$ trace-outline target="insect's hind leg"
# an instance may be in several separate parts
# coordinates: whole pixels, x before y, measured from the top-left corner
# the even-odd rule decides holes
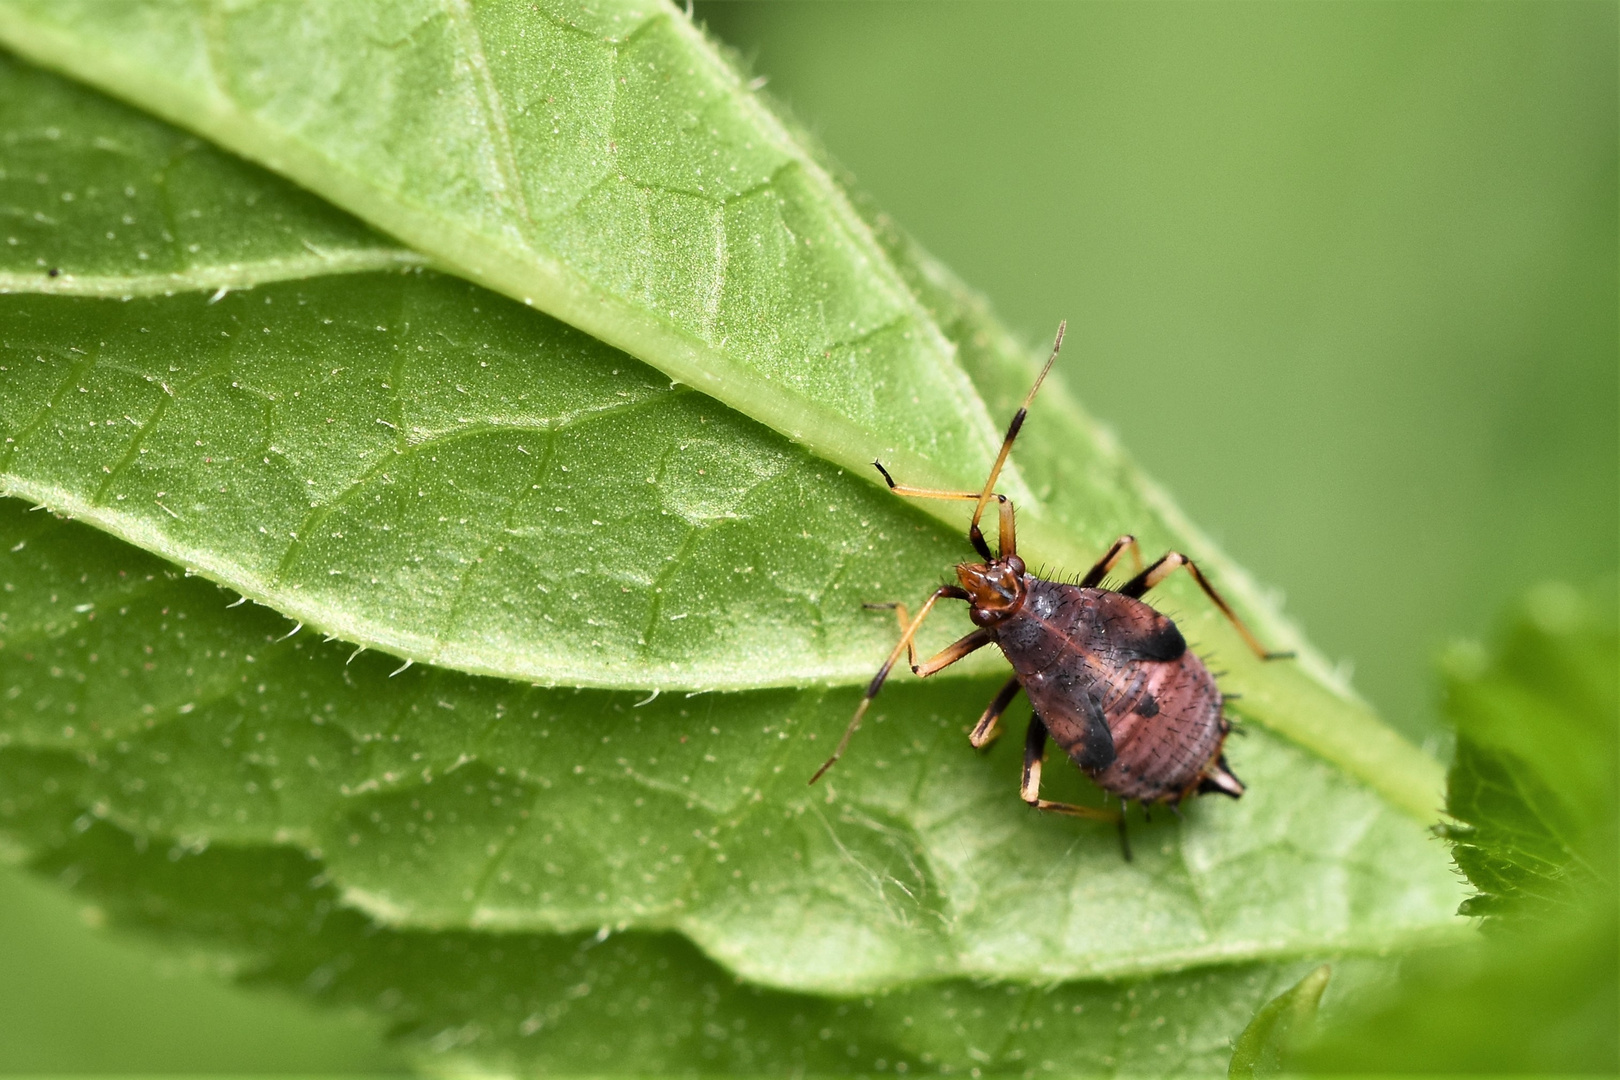
[[[1027,731],[1020,794],[1024,801],[1039,810],[1100,821],[1117,822],[1121,815],[1110,811],[1045,800],[1040,797],[1042,762],[1048,734],[1045,726],[1038,714],[1032,716]]]
[[[969,735],[970,743],[975,749],[984,749],[1001,734],[999,720],[1023,686],[1015,676],[1006,683],[987,707],[984,713]]]
[[[1176,570],[1185,567],[1205,594],[1229,621],[1256,655],[1263,660],[1289,659],[1296,655],[1291,651],[1269,652],[1215,589],[1194,562],[1179,552],[1172,550],[1117,590],[1123,595],[1138,598],[1159,584]]]

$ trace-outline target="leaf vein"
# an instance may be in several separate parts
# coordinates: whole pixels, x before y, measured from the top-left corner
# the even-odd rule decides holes
[[[522,186],[522,171],[517,162],[505,113],[503,98],[496,87],[493,74],[484,51],[481,31],[467,0],[442,0],[443,9],[456,29],[463,51],[463,56],[472,72],[478,88],[477,95],[481,111],[486,119],[485,130],[501,179],[503,191],[496,196],[502,203],[510,199],[510,208],[520,217],[526,234],[533,221]],[[508,199],[499,198],[503,193]]]

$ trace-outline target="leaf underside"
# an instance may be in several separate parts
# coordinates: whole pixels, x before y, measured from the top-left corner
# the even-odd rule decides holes
[[[71,825],[69,816],[58,826],[68,838],[35,866],[69,883],[115,925],[138,927],[182,950],[202,950],[248,984],[293,989],[332,1006],[365,1008],[384,1017],[428,1071],[528,1074],[780,1073],[843,1074],[891,1070],[1021,1075],[1030,1068],[1080,1075],[1186,1075],[1218,1072],[1245,1017],[1302,970],[1302,965],[1241,964],[1130,980],[1035,987],[951,980],[848,1001],[744,985],[676,935],[640,933],[540,934],[378,929],[344,907],[314,861],[283,850],[215,848],[203,853],[140,844],[105,824]],[[1373,972],[1372,961],[1350,962],[1350,975]]]
[[[8,601],[0,676],[7,698],[7,751],[75,755],[86,763],[67,780],[79,804],[131,832],[228,844],[294,844],[320,857],[347,902],[389,925],[571,931],[608,925],[679,929],[740,974],[760,983],[849,993],[946,975],[1039,981],[1166,970],[1194,964],[1370,949],[1433,928],[1435,908],[1455,901],[1455,887],[1420,828],[1326,766],[1260,730],[1233,745],[1230,760],[1252,788],[1241,802],[1199,800],[1138,830],[1136,861],[1124,864],[1109,828],[1034,815],[1016,798],[1017,738],[980,760],[964,744],[974,702],[992,697],[1000,679],[896,685],[883,699],[856,752],[816,789],[805,784],[858,698],[855,688],[661,696],[528,686],[423,667],[398,673],[395,660],[297,634],[283,617],[257,607],[227,608],[229,594],[78,526],[8,502],[0,526],[0,582]],[[1071,773],[1054,779],[1053,790],[1095,802]]]
[[[706,56],[704,44],[668,14],[592,38],[577,27],[521,46],[528,69],[591,63],[605,41],[616,72],[660,71],[658,123],[594,122],[590,99],[552,118],[604,135],[628,166],[590,189],[541,169],[509,124],[509,164],[448,144],[456,169],[401,149],[402,103],[374,133],[291,109],[265,65],[315,22],[224,27],[259,59],[231,59],[225,98],[187,97],[196,65],[153,60],[167,10],[131,4],[86,9],[0,6],[0,37],[24,49],[72,31],[86,58],[118,39],[121,94],[201,130],[250,101],[256,144],[230,146],[288,172],[372,225],[160,122],[11,61],[0,67],[0,292],[0,484],[105,531],[0,504],[0,824],[37,865],[84,889],[124,922],[239,958],[244,973],[392,1015],[438,1058],[520,1070],[878,1068],[870,1063],[1159,1072],[1217,1064],[1244,1017],[1325,954],[1377,954],[1446,929],[1459,892],[1421,819],[1434,802],[1435,767],[1305,665],[1256,665],[1186,581],[1160,596],[1198,649],[1217,652],[1247,731],[1228,751],[1250,794],[1134,827],[1138,859],[1125,865],[1107,828],[1037,816],[1017,800],[1017,737],[976,758],[962,734],[1006,675],[988,655],[933,682],[891,684],[844,762],[816,789],[806,787],[895,631],[862,601],[919,599],[968,553],[959,530],[850,471],[876,454],[916,467],[904,480],[971,485],[1033,369],[973,296],[880,218],[850,206],[814,160],[711,59],[693,88],[669,56]],[[1077,570],[1122,531],[1195,552],[1273,641],[1289,632],[1054,385],[1019,441],[1017,486],[1028,552]],[[810,250],[751,264],[738,225],[714,310],[684,309],[699,262],[647,263],[649,245],[760,205]],[[513,260],[597,289],[590,312],[513,288]],[[680,188],[707,168],[706,139],[765,171],[716,195]],[[715,987],[705,1011],[634,983],[638,971]],[[401,17],[360,37],[380,49],[462,22]],[[475,166],[520,176],[528,225],[508,228],[516,187],[467,179]],[[1052,797],[1097,802],[1073,771],[1050,768]],[[644,1014],[644,1042],[627,1043],[610,1017]],[[516,101],[497,70],[476,99]],[[932,631],[936,647],[967,628],[958,611]],[[536,990],[534,964],[560,973]]]
[[[375,274],[382,241],[359,222],[162,124],[14,64],[0,106],[10,156],[3,180],[16,208],[0,271],[13,285],[1,354],[8,378],[0,472],[3,489],[82,518],[213,577],[326,633],[441,666],[564,684],[700,690],[865,680],[893,632],[859,603],[922,596],[968,549],[921,511],[944,503],[908,505],[721,408],[686,399],[647,368],[556,323],[433,277],[406,284]],[[1192,548],[1273,643],[1297,644],[1290,630],[1255,606],[1245,577],[1218,557],[1053,384],[1021,436],[1018,457],[1066,534],[1067,572],[1076,573],[1126,527],[1151,551]],[[1436,767],[1342,694],[1323,687],[1317,661],[1260,667],[1184,576],[1156,592],[1200,650],[1218,657],[1247,715],[1327,758],[1420,817],[1430,816],[1439,782]],[[1009,412],[1032,376],[1025,354],[954,279],[879,219],[874,234],[999,412]],[[930,642],[938,646],[969,627],[954,613]],[[122,306],[81,299],[88,278],[94,295],[129,296]],[[176,278],[200,284],[214,302],[175,288]],[[1048,552],[1024,545],[1033,566]]]

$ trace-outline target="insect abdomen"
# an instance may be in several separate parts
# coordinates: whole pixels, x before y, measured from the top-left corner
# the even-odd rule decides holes
[[[1148,802],[1176,801],[1193,791],[1219,756],[1227,728],[1221,716],[1221,696],[1204,664],[1188,650],[1173,622],[1138,600],[1112,592],[1029,578],[1027,599],[1019,613],[998,627],[995,636],[1054,740],[1104,789],[1120,797]]]
[[[1220,694],[1199,658],[1188,652],[1174,661],[1145,661],[1132,663],[1142,683],[1105,706],[1105,714],[1116,748],[1116,759],[1106,768],[1091,774],[1101,787],[1121,797],[1149,802],[1178,800],[1194,790],[1220,752],[1227,729],[1221,717]]]

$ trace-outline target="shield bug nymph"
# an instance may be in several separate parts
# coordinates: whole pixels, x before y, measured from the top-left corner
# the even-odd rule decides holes
[[[1214,791],[1237,799],[1245,789],[1226,764],[1223,746],[1232,726],[1223,713],[1223,697],[1206,665],[1191,650],[1174,622],[1142,601],[1141,596],[1183,567],[1263,661],[1293,656],[1266,650],[1191,560],[1173,550],[1144,569],[1135,537],[1122,535],[1076,584],[1033,576],[1016,552],[1014,504],[994,487],[1032,402],[1060,350],[1065,328],[1061,324],[1050,356],[1012,420],[982,491],[958,493],[897,484],[880,462],[873,463],[893,492],[906,497],[976,501],[967,538],[982,560],[956,566],[957,584],[937,588],[912,619],[897,605],[901,637],[871,683],[835,751],[810,780],[813,785],[839,759],[902,652],[916,675],[928,677],[987,645],[998,645],[1015,672],[970,731],[969,742],[980,749],[999,735],[999,720],[1021,688],[1034,708],[1025,742],[1021,797],[1040,810],[1118,823],[1122,845],[1128,801],[1176,806],[1189,796]],[[1117,813],[1040,798],[1042,759],[1049,735],[1099,787],[1120,799]],[[912,641],[921,624],[941,599],[966,600],[975,630],[919,665]],[[979,525],[991,499],[998,503],[999,547],[993,555]],[[1128,552],[1139,571],[1117,589],[1106,586],[1105,578]]]

